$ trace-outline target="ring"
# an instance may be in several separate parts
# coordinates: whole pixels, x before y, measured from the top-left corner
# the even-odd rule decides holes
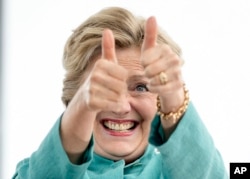
[[[162,85],[165,85],[167,83],[168,79],[168,77],[166,73],[165,72],[161,72],[159,75],[159,78]]]

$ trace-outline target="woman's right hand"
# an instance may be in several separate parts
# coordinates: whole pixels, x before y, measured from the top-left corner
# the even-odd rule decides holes
[[[114,37],[111,30],[104,30],[102,40],[102,53],[99,59],[95,63],[89,73],[88,76],[84,82],[80,87],[67,107],[65,111],[62,119],[60,133],[63,146],[71,162],[76,164],[82,162],[78,160],[81,159],[82,154],[86,149],[91,139],[94,123],[96,116],[99,111],[111,111],[119,110],[119,103],[125,95],[127,91],[127,86],[126,82],[127,76],[127,70],[118,64],[116,58]]]
[[[85,83],[81,86],[80,93],[83,93],[83,100],[85,104],[90,110],[98,112],[99,111],[109,111],[114,110],[119,107],[119,102],[126,92],[127,88],[126,80],[127,78],[127,70],[118,64],[116,56],[114,38],[111,30],[106,29],[103,33],[102,42],[102,54],[101,58],[96,61],[93,68],[88,77],[85,81]]]

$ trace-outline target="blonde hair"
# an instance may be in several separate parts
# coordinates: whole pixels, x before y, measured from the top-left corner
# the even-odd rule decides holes
[[[63,65],[66,71],[64,82],[62,98],[63,103],[67,106],[73,97],[83,81],[83,75],[86,70],[93,61],[96,56],[101,54],[101,47],[102,33],[105,28],[111,29],[114,35],[116,48],[128,48],[134,46],[140,47],[142,45],[144,33],[144,27],[145,19],[141,17],[137,17],[127,10],[119,7],[109,7],[111,8],[106,8],[91,16],[77,28],[73,32],[67,41],[64,50],[63,61]],[[181,50],[175,42],[161,30],[159,30],[157,43],[161,44],[164,43],[169,45],[177,55],[181,56]]]

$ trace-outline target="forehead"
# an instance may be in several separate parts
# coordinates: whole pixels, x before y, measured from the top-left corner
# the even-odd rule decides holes
[[[132,78],[136,77],[137,78],[143,78],[144,76],[144,67],[142,66],[141,59],[141,51],[140,47],[130,47],[132,48],[120,49],[116,49],[116,55],[117,61],[119,65],[124,67],[127,71],[128,69],[128,75],[129,79]],[[92,62],[94,62],[94,63],[90,63],[83,74],[83,79],[86,79],[86,74],[89,74],[94,65],[94,64],[96,61],[97,60],[101,58],[101,54],[100,54],[94,58]]]
[[[140,55],[141,57],[141,52],[140,48],[136,47],[131,47],[133,48],[122,49],[116,50],[116,55],[118,63],[118,64],[122,66],[130,72],[136,73],[137,72],[139,73],[143,71],[144,69],[141,63],[141,60]]]

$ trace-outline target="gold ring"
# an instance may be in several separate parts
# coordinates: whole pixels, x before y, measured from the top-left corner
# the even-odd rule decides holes
[[[166,73],[165,72],[161,72],[159,75],[159,78],[162,85],[165,85],[167,83],[168,79],[168,77]]]

